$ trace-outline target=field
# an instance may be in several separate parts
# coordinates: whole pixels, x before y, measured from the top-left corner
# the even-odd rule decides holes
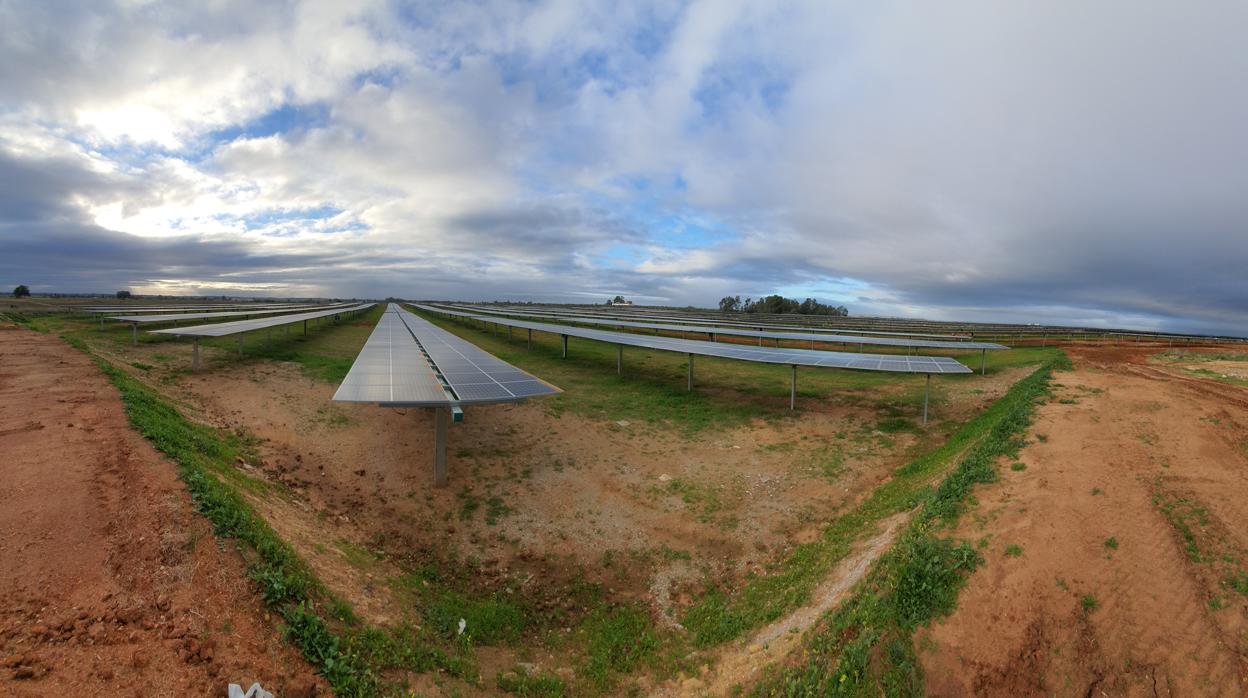
[[[95,539],[112,560],[160,559],[155,586],[134,585],[120,565],[86,585],[92,599],[33,592],[13,565],[4,570],[0,687],[25,695],[74,687],[135,686],[154,672],[130,656],[158,644],[177,668],[166,685],[209,691],[245,672],[305,693],[552,696],[607,695],[1042,694],[1133,693],[1153,688],[1179,694],[1241,693],[1248,584],[1243,494],[1246,357],[1228,348],[1170,347],[1168,343],[1021,348],[987,354],[986,373],[933,379],[930,423],[921,425],[923,376],[811,369],[799,372],[797,411],[788,410],[789,368],[698,357],[695,391],[686,393],[684,356],[628,348],[620,376],[613,347],[575,339],[563,360],[558,337],[535,333],[533,342],[430,315],[427,319],[565,391],[552,399],[473,408],[450,430],[450,487],[433,487],[431,411],[329,402],[380,314],[381,306],[349,322],[321,325],[307,335],[251,333],[239,358],[232,338],[204,341],[205,369],[191,372],[188,343],[149,334],[132,347],[130,330],[73,315],[12,313],[0,340],[2,355],[26,358],[0,369],[0,443],[42,478],[53,461],[82,477],[87,498],[49,516],[49,537]],[[109,506],[117,482],[93,471],[95,441],[50,455],[46,443],[74,443],[65,425],[91,402],[92,429],[122,440],[147,488]],[[146,510],[153,538],[194,537],[148,554],[115,526],[70,514],[93,506]],[[133,636],[116,615],[145,595],[159,602],[151,628]],[[70,615],[93,604],[83,629],[52,638],[37,606]],[[174,616],[194,619],[196,641],[221,648],[209,660],[170,636]],[[31,481],[14,501],[32,509],[56,480]],[[6,555],[25,550],[14,534],[0,540]],[[105,645],[117,662],[90,658],[94,646]],[[26,514],[5,521],[5,531],[18,531]],[[976,352],[959,357],[978,370]]]

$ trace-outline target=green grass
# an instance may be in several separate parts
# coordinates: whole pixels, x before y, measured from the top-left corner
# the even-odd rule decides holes
[[[622,607],[614,609],[599,608],[593,611],[581,626],[579,634],[586,648],[586,660],[578,672],[599,690],[609,689],[613,684],[617,675],[631,673],[644,661],[653,656],[659,648],[659,638],[654,634],[648,616],[640,610],[632,607]]]
[[[1100,607],[1100,601],[1092,594],[1083,594],[1080,599],[1080,606],[1084,613],[1090,613],[1096,610]]]
[[[1118,542],[1115,536],[1105,539],[1104,544],[1105,548],[1112,550],[1117,550],[1119,546]]]
[[[1005,556],[1010,557],[1019,557],[1023,554],[1023,550],[1021,546],[1017,544],[1010,544],[1005,547],[1004,552]]]
[[[919,508],[893,548],[880,558],[847,600],[808,631],[797,663],[769,667],[760,683],[752,689],[752,695],[923,695],[923,680],[912,635],[916,628],[952,611],[965,579],[983,560],[970,544],[939,535],[957,521],[974,485],[995,480],[995,462],[1002,457],[1017,457],[1037,399],[1046,392],[1053,369],[1069,365],[1055,360],[1045,364],[1017,384],[985,413],[964,427],[959,462],[938,487],[924,489],[914,502]],[[923,462],[903,469],[922,470]]]
[[[1016,461],[1011,464],[1011,470],[1017,472],[1025,471],[1027,468],[1026,464],[1022,462]]]
[[[118,389],[128,418],[136,430],[176,464],[179,476],[187,486],[197,511],[211,523],[217,536],[234,540],[247,563],[247,573],[264,601],[283,620],[284,634],[322,675],[339,696],[371,696],[395,690],[379,677],[391,668],[422,672],[440,669],[460,678],[476,680],[474,663],[448,653],[430,642],[427,632],[405,627],[381,628],[360,622],[348,604],[332,595],[297,554],[254,510],[242,493],[264,497],[268,490],[232,466],[236,458],[247,446],[238,436],[191,422],[148,387],[91,351],[79,337],[65,337],[67,342],[88,354]],[[361,564],[368,552],[348,544],[343,552]]]
[[[569,694],[565,682],[557,676],[547,673],[541,673],[533,675],[527,674],[523,668],[518,668],[509,674],[499,673],[496,678],[496,685],[500,690],[526,698],[561,698]]]

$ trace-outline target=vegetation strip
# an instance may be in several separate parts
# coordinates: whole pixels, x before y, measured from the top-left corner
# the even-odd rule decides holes
[[[223,436],[210,427],[192,423],[142,383],[91,351],[80,338],[62,336],[66,341],[88,355],[119,390],[128,418],[137,431],[177,464],[179,475],[189,489],[196,509],[211,522],[218,537],[235,539],[248,565],[248,575],[258,584],[263,601],[284,619],[286,635],[328,682],[338,696],[370,696],[379,694],[385,687],[376,669],[400,668],[418,672],[441,668],[458,677],[476,680],[474,663],[427,645],[413,629],[402,627],[392,630],[362,624],[346,603],[334,597],[314,575],[306,563],[275,532],[230,483],[243,476],[232,465],[242,448],[235,436]]]
[[[1029,377],[1020,382],[982,414],[966,424],[944,443],[899,469],[893,478],[880,486],[856,509],[838,518],[827,527],[818,539],[800,546],[768,575],[753,578],[743,589],[731,595],[717,589],[710,589],[700,602],[689,609],[682,620],[698,646],[709,646],[739,637],[749,630],[771,622],[807,603],[813,591],[837,562],[848,554],[853,543],[867,535],[877,523],[897,513],[912,510],[917,504],[948,508],[949,504],[942,498],[946,487],[962,487],[960,471],[954,473],[939,490],[933,491],[931,483],[947,469],[956,456],[974,445],[991,439],[1002,424],[1009,423],[1020,401],[1030,405],[1029,398],[1020,397],[1038,383],[1042,386],[1053,363],[1052,358]]]
[[[923,678],[912,636],[915,629],[951,612],[967,576],[983,561],[970,543],[939,536],[956,522],[974,485],[997,479],[996,461],[1003,457],[1016,458],[1037,402],[1047,394],[1052,371],[1070,366],[1064,357],[1046,363],[1010,389],[993,407],[962,429],[974,435],[974,442],[952,473],[934,490],[925,490],[917,502],[922,506],[893,548],[880,559],[848,600],[809,631],[800,657],[791,665],[770,668],[763,680],[752,689],[752,695],[923,695]]]

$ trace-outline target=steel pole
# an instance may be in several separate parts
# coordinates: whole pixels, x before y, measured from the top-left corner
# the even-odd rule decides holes
[[[693,374],[694,354],[688,354],[688,362],[687,385],[687,391],[691,393],[693,386]]]
[[[930,373],[926,375],[924,396],[923,417],[923,425],[926,426],[928,421],[928,409],[931,375]]]
[[[981,375],[986,375],[986,369],[985,365],[986,355],[986,349],[981,349]]]
[[[193,341],[193,351],[192,370],[199,370],[200,366],[200,353],[199,338],[195,338]]]
[[[138,323],[132,323],[132,327],[133,345],[137,347],[137,331]]]
[[[450,412],[446,407],[435,408],[435,439],[434,472],[435,486],[442,487],[446,486],[448,481],[447,452],[448,429]]]
[[[568,335],[561,335],[562,339],[562,358],[566,359],[568,354]]]
[[[527,329],[527,340],[526,349],[531,350],[532,346],[532,329]],[[565,346],[566,344],[566,337],[565,339]],[[566,348],[565,350],[565,357],[566,355]]]
[[[790,410],[795,411],[796,393],[797,365],[793,364],[791,367],[791,381]]]

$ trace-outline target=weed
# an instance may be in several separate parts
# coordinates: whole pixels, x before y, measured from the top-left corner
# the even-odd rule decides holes
[[[1093,496],[1098,496],[1102,494],[1103,492],[1100,488],[1096,487],[1095,487],[1091,489],[1090,494]]]
[[[1011,470],[1017,472],[1025,471],[1027,469],[1027,465],[1022,462],[1016,461],[1011,464]]]
[[[1022,547],[1017,544],[1010,544],[1005,547],[1004,552],[1005,556],[1010,557],[1019,557],[1022,555],[1023,551]]]
[[[521,667],[507,674],[499,673],[496,678],[496,685],[500,690],[527,698],[560,698],[567,695],[567,687],[562,679],[550,673],[529,674]]]
[[[1117,550],[1119,546],[1118,542],[1116,537],[1109,537],[1104,542],[1104,546],[1108,549],[1113,550]]]
[[[584,640],[588,657],[580,672],[602,691],[612,686],[614,674],[631,672],[645,659],[649,657],[658,649],[659,643],[652,631],[647,616],[639,610],[631,607],[623,607],[612,610],[599,607],[592,612],[582,625],[579,632]]]
[[[1084,613],[1089,613],[1099,608],[1100,604],[1096,597],[1091,594],[1084,594],[1080,599],[1080,606]]]

